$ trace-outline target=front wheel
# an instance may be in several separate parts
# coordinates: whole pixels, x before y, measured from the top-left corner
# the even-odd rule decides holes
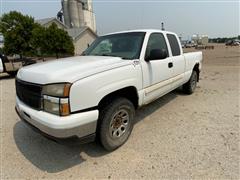
[[[117,98],[112,100],[112,102],[104,106],[100,111],[100,117],[99,122],[100,120],[99,131],[100,141],[104,148],[109,151],[112,151],[116,149],[125,143],[129,137],[132,131],[133,127],[133,120],[135,112],[135,109],[133,105],[128,99],[124,98]]]
[[[185,84],[183,86],[183,91],[187,94],[191,94],[195,91],[197,84],[198,79],[198,75],[196,71],[193,71],[189,81]]]

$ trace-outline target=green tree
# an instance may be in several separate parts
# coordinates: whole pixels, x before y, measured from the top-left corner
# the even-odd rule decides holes
[[[238,37],[227,37],[229,38],[225,37],[222,38],[218,37],[220,38],[215,38],[209,39],[210,42],[217,43],[225,43],[230,40],[231,40],[239,39],[240,41],[240,35],[236,36]]]
[[[12,11],[8,13],[3,15],[0,21],[0,30],[2,33],[4,37],[4,52],[7,54],[19,54],[21,57],[32,50],[31,46],[30,41],[32,37],[32,32],[36,25],[33,18],[27,15],[26,16],[21,14],[21,13],[14,11]]]
[[[71,38],[65,30],[59,29],[55,23],[52,24],[52,25],[47,28],[46,27],[45,36],[45,43],[43,43],[45,46],[46,51],[51,54],[55,54],[57,58],[62,54],[66,55],[73,55],[74,53],[74,46]]]
[[[30,42],[31,44],[31,46],[34,50],[34,54],[41,56],[46,55],[48,51],[47,46],[48,46],[46,38],[46,28],[42,26],[38,25],[33,29],[32,33],[32,37]]]
[[[61,55],[74,55],[74,46],[71,38],[66,31],[58,28],[56,24],[53,23],[50,27],[47,28],[43,27],[39,24],[35,23],[33,18],[29,16],[25,16],[20,13],[15,11],[11,11],[10,13],[4,14],[0,20],[0,30],[4,37],[4,51],[6,55],[18,54],[22,57],[23,56],[31,54],[32,55],[56,55],[57,59]]]

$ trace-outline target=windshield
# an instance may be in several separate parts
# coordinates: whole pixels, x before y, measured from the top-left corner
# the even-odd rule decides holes
[[[145,32],[131,32],[129,33],[124,33],[109,35],[104,36],[100,37],[94,41],[92,45],[83,53],[83,55],[88,56],[107,56],[120,57],[124,59],[138,59],[140,55],[141,49],[143,42],[145,34]]]

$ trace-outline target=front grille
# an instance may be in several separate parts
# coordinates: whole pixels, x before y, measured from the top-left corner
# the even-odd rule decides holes
[[[24,103],[32,108],[36,109],[37,110],[41,110],[41,98],[42,86],[37,84],[30,83],[19,80],[16,79],[16,93],[18,98]]]

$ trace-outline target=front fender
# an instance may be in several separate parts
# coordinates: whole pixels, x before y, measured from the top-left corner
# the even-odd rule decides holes
[[[72,85],[70,92],[70,104],[71,112],[81,111],[82,110],[98,106],[98,105],[102,98],[111,93],[120,89],[131,86],[135,87],[138,90],[140,90],[142,86],[142,77],[140,65],[135,66],[131,64],[126,66],[110,70],[79,80]]]

